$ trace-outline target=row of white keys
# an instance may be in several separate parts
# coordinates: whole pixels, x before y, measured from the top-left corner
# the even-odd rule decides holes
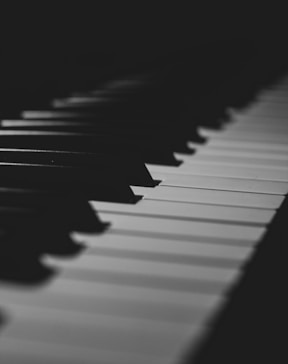
[[[22,340],[22,346],[26,341],[38,348],[38,343],[56,345],[55,350],[61,342],[59,354],[75,345],[82,349],[87,347],[87,356],[92,350],[93,354],[91,361],[84,354],[82,362],[97,362],[94,358],[105,361],[103,352],[109,353],[105,360],[110,360],[113,353],[115,362],[118,362],[118,350],[123,357],[123,362],[132,363],[148,361],[163,363],[179,354],[184,342],[190,340],[192,334],[196,335],[204,326],[199,327],[200,322],[218,306],[223,297],[220,293],[221,284],[235,275],[235,269],[214,268],[212,259],[211,272],[204,270],[202,266],[167,262],[168,263],[150,262],[151,250],[149,260],[141,262],[141,254],[148,241],[156,254],[164,251],[166,242],[142,238],[130,240],[130,246],[125,236],[119,241],[120,236],[109,234],[102,237],[96,236],[85,239],[90,248],[82,257],[66,264],[67,266],[61,278],[41,293],[37,291],[33,294],[25,292],[21,293],[2,289],[1,300],[8,303],[16,325],[10,324],[5,333],[4,348],[0,347],[9,357],[9,341]],[[220,246],[212,247],[182,242],[182,254],[187,257],[187,252],[196,259],[204,255],[211,259],[211,251],[214,250],[214,258],[216,259],[226,247]],[[112,252],[113,245],[129,252],[138,251],[140,258],[106,258],[105,253],[98,250],[100,242],[105,250]],[[250,254],[250,249],[237,247],[226,253],[227,261],[239,261],[241,256]],[[218,274],[213,282],[219,283],[217,292],[213,287],[205,286],[205,282],[209,283],[209,274]],[[175,253],[175,241],[170,251],[171,259]],[[187,283],[185,287],[178,286],[182,281]],[[67,362],[75,362],[68,355]],[[110,242],[110,250],[107,246],[107,237]],[[193,288],[193,276],[196,281]],[[37,355],[33,360],[38,361]],[[49,356],[44,360],[50,360]],[[179,276],[174,278],[175,273]]]
[[[156,363],[175,364],[188,346],[197,345],[197,339],[209,329],[209,319],[225,301],[227,291],[241,275],[241,267],[251,256],[287,192],[288,174],[285,163],[288,149],[286,145],[274,139],[267,146],[261,141],[235,141],[218,137],[210,140],[207,145],[213,156],[213,150],[223,153],[228,152],[232,165],[223,161],[196,162],[195,156],[187,157],[179,168],[156,166],[148,166],[153,176],[163,182],[154,189],[134,188],[136,192],[144,194],[144,198],[136,205],[115,204],[92,202],[104,220],[112,222],[110,230],[102,235],[73,234],[75,239],[84,242],[88,249],[79,257],[65,261],[45,257],[45,263],[64,269],[59,278],[46,288],[29,292],[8,287],[1,288],[1,300],[9,309],[11,320],[2,334],[0,345],[0,363],[75,363],[123,363],[127,364]],[[254,165],[261,156],[268,153],[278,166],[271,164],[260,167]]]
[[[282,169],[287,170],[288,165],[288,161],[280,158],[268,158],[265,160],[264,158],[250,157],[230,155],[223,156],[202,154],[202,156],[200,152],[195,155],[195,160],[192,162],[209,163],[218,163],[230,165],[236,165],[240,167],[248,167],[269,169],[276,170]],[[184,160],[188,160],[184,156]]]
[[[275,214],[275,211],[270,209],[263,209],[216,205],[197,203],[176,202],[157,200],[150,200],[145,198],[135,205],[122,204],[116,203],[108,203],[97,201],[92,201],[91,203],[94,208],[101,212],[114,212],[123,213],[129,215],[135,215],[155,217],[160,217],[174,219],[179,219],[183,221],[197,220],[202,221],[210,221],[231,223],[249,225],[265,225],[269,223]]]
[[[262,117],[243,115],[235,115],[231,112],[230,114],[232,119],[230,125],[222,128],[229,129],[231,131],[237,130],[242,131],[262,132],[264,131],[271,132],[273,136],[273,134],[281,133],[283,131],[287,132],[288,126],[285,122],[285,119],[275,119],[270,116]]]
[[[190,143],[192,148],[197,149],[197,155],[204,156],[204,155],[215,156],[220,156],[227,157],[227,152],[231,156],[247,158],[247,162],[251,157],[252,159],[256,158],[259,160],[267,160],[269,164],[274,160],[283,161],[288,161],[288,155],[287,150],[276,152],[278,151],[268,151],[263,148],[262,150],[255,150],[255,148],[251,150],[249,147],[242,148],[239,145],[233,148],[233,145],[218,145],[213,145],[213,139],[210,143],[209,139],[206,144],[202,145],[197,145]],[[186,157],[182,155],[178,159],[182,159]]]
[[[270,143],[257,141],[257,142],[241,140],[242,141],[233,140],[209,139],[206,146],[228,151],[230,150],[235,151],[258,152],[262,153],[279,154],[287,154],[288,150],[288,145],[281,143]],[[195,146],[191,142],[190,145]]]

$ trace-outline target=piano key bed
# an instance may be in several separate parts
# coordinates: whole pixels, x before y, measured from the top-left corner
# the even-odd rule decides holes
[[[145,163],[154,181],[160,181],[158,185],[150,187],[130,184],[133,195],[142,196],[135,204],[90,198],[90,205],[101,220],[111,224],[103,231],[73,231],[70,235],[71,240],[81,251],[73,257],[64,255],[53,256],[48,253],[41,256],[41,264],[56,273],[46,284],[34,285],[13,284],[2,280],[0,288],[0,301],[3,318],[0,340],[0,364],[36,363],[103,364],[174,364],[184,362],[188,351],[191,358],[214,329],[216,316],[229,302],[231,292],[243,277],[246,265],[253,259],[288,191],[288,134],[287,80],[261,93],[257,102],[241,111],[230,110],[230,121],[220,131],[202,127],[199,134],[208,139],[205,144],[190,142],[190,147],[197,151],[193,155],[177,152],[174,157],[183,163],[178,166]],[[23,120],[45,119],[42,112],[23,112]],[[79,103],[79,97],[71,98],[58,103],[54,101],[54,107],[60,107]],[[122,176],[115,173],[113,184]],[[52,109],[50,117],[56,117]],[[83,178],[90,177],[83,172]]]

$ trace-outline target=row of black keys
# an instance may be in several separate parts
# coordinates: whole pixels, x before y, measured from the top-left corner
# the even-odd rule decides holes
[[[182,69],[176,61],[167,66],[130,78],[139,80],[139,86],[117,89],[106,88],[102,78],[97,92],[87,91],[87,87],[74,87],[80,89],[78,96],[107,98],[105,102],[79,106],[71,105],[60,109],[50,106],[54,93],[49,91],[49,98],[30,90],[27,95],[9,90],[4,92],[2,100],[8,100],[1,110],[2,119],[0,133],[0,237],[1,243],[0,266],[0,280],[32,285],[42,283],[56,273],[42,264],[41,257],[45,254],[70,256],[78,253],[81,248],[69,236],[70,231],[102,232],[107,225],[99,220],[87,201],[91,199],[131,203],[137,203],[139,197],[135,196],[129,186],[136,185],[154,187],[159,182],[153,180],[143,163],[161,164],[178,166],[172,152],[193,153],[187,146],[187,141],[204,142],[197,133],[197,125],[219,128],[227,119],[227,107],[242,107],[252,100],[258,89],[271,82],[278,72],[269,68],[258,69],[257,58],[238,63],[234,61],[228,73],[222,68],[206,73],[204,68],[189,70],[189,57]],[[250,314],[243,319],[233,304],[224,318],[224,324],[218,326],[210,345],[198,358],[199,363],[213,363],[217,357],[224,363],[247,361],[246,353],[253,362],[250,341],[254,346],[260,332],[251,329],[262,326],[262,315],[255,316],[264,300],[267,304],[266,285],[271,278],[271,252],[269,251],[269,263],[264,264],[264,279],[251,280],[238,307],[252,307]],[[60,113],[53,118],[39,120],[21,118],[23,109],[37,110],[42,109]],[[271,345],[267,339],[256,345],[254,358],[258,358],[258,352],[265,346]],[[5,317],[0,312],[0,325],[5,324]],[[70,96],[62,90],[54,96]],[[247,329],[246,324],[254,319],[254,324]],[[278,303],[273,313],[280,312]],[[279,266],[279,261],[275,259],[274,267]],[[107,75],[107,83],[114,77]],[[275,327],[273,314],[271,328]],[[269,292],[273,300],[275,295]]]
[[[256,71],[257,57],[230,61],[230,68],[219,67],[222,59],[218,56],[217,67],[207,67],[208,59],[202,59],[205,65],[201,70],[198,56],[197,67],[190,67],[193,62],[193,52],[184,53],[179,57],[171,57],[171,61],[158,62],[144,70],[133,69],[125,78],[128,82],[125,87],[120,86],[123,75],[119,71],[118,80],[119,86],[110,87],[113,74],[100,81],[97,89],[91,92],[83,87],[73,96],[84,102],[72,102],[65,98],[59,101],[46,98],[48,92],[23,94],[20,98],[15,94],[15,109],[11,108],[13,97],[3,107],[0,134],[0,183],[1,229],[10,233],[16,226],[28,230],[36,225],[40,229],[49,224],[71,230],[75,229],[102,231],[103,225],[92,212],[87,202],[92,199],[97,200],[130,203],[136,203],[142,196],[135,196],[130,186],[135,185],[154,188],[160,181],[154,181],[146,168],[145,163],[177,166],[180,162],[175,159],[174,152],[193,154],[193,150],[187,146],[188,141],[202,143],[206,141],[198,134],[197,127],[201,125],[213,128],[219,128],[227,121],[228,107],[240,107],[266,82],[271,81],[273,73]],[[26,108],[40,111],[44,109],[53,112],[48,118],[25,118]],[[230,72],[238,67],[239,72]],[[259,84],[259,78],[266,75]]]

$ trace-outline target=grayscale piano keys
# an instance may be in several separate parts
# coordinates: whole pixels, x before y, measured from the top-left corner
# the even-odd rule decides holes
[[[279,153],[284,154],[288,152],[288,147],[286,144],[280,143],[265,142],[255,141],[233,140],[209,139],[207,145],[209,147],[214,147],[218,149],[223,149],[235,151],[259,151],[264,153],[268,152],[272,154],[276,153],[277,154]],[[266,121],[271,124],[271,120],[270,118]],[[274,119],[273,122],[274,124]]]
[[[241,131],[264,132],[275,134],[276,133],[282,133],[282,131],[287,131],[288,127],[283,121],[281,122],[277,122],[279,121],[273,122],[276,120],[272,117],[266,117],[267,123],[263,122],[261,123],[262,118],[248,117],[244,118],[243,116],[240,123],[237,123],[237,119],[233,121],[231,121],[231,125],[229,125],[229,129],[230,131],[234,131],[238,130]]]
[[[221,205],[226,205],[261,208],[278,208],[284,199],[281,195],[274,195],[247,192],[227,191],[197,188],[188,188],[165,186],[160,186],[156,189],[149,192],[149,188],[141,187],[133,187],[134,192],[147,198],[167,201],[188,202],[205,203]]]
[[[239,150],[230,148],[229,152],[229,156],[241,157],[246,158],[247,161],[249,161],[249,158],[256,158],[259,160],[267,160],[269,164],[273,160],[278,161],[286,161],[288,160],[288,156],[286,152],[280,153],[282,152],[276,153],[269,153],[264,151],[260,151],[258,152],[254,150],[243,150],[239,149]],[[205,147],[198,147],[197,150],[197,155],[200,156],[220,156],[227,157],[227,150],[224,148],[216,148],[210,145],[205,145]]]
[[[103,203],[99,201],[91,201],[91,204],[101,212],[108,212],[121,213],[154,217],[156,216],[165,217],[183,220],[196,220],[213,221],[222,221],[227,223],[231,222],[250,225],[265,225],[271,221],[276,211],[269,209],[263,209],[228,206],[196,203],[176,202],[148,199],[144,199],[136,205],[131,205],[116,203]]]
[[[248,157],[231,155],[227,156],[223,156],[201,155],[200,153],[195,157],[194,162],[209,163],[218,163],[232,165],[252,167],[266,167],[270,169],[287,169],[288,165],[288,160],[280,159],[272,159],[268,158],[265,160],[262,158],[252,157],[254,156]]]
[[[223,163],[207,162],[208,163],[194,161],[191,159],[185,158],[184,163],[180,165],[176,172],[173,167],[167,166],[158,166],[154,165],[148,166],[149,172],[170,173],[194,175],[208,176],[240,178],[259,180],[271,181],[288,182],[288,169],[282,169],[271,167],[273,168],[269,169],[262,167],[255,167],[251,166],[247,167],[231,165]]]
[[[203,189],[219,190],[241,192],[256,193],[277,194],[281,195],[288,192],[288,183],[284,182],[261,180],[255,180],[251,179],[219,177],[212,176],[209,178],[199,175],[189,175],[170,173],[162,173],[152,172],[153,177],[158,180],[161,180],[160,186],[173,187],[183,187]],[[206,158],[209,159],[210,155]],[[222,159],[222,156],[218,157]],[[212,155],[211,159],[213,159]]]
[[[43,257],[44,263],[59,269],[59,277],[42,288],[28,289],[2,285],[0,289],[1,301],[11,319],[1,334],[0,347],[0,364],[57,364],[61,363],[80,364],[178,364],[187,349],[192,350],[212,329],[211,320],[227,300],[229,291],[242,276],[245,263],[251,259],[287,193],[288,187],[288,128],[282,118],[288,111],[285,105],[278,110],[276,105],[288,96],[286,85],[278,90],[271,90],[259,96],[259,104],[233,116],[235,120],[226,130],[217,132],[205,131],[209,139],[205,145],[197,147],[196,155],[176,155],[185,162],[178,167],[147,166],[153,177],[162,181],[154,188],[131,187],[144,198],[135,205],[91,201],[91,205],[96,209],[103,221],[111,221],[111,227],[103,234],[86,234],[75,232],[72,236],[75,241],[85,244],[86,248],[80,256],[70,259]],[[24,112],[23,117],[38,118],[39,114],[31,112]],[[273,134],[269,118],[273,118]],[[262,118],[263,112],[271,114]]]

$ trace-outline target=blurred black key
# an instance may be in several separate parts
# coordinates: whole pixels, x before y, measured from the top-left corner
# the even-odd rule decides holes
[[[136,203],[140,198],[135,196],[128,184],[122,176],[112,171],[101,171],[101,173],[92,169],[84,169],[79,167],[59,166],[30,164],[8,163],[0,162],[0,169],[1,176],[0,185],[4,187],[9,186],[15,188],[49,189],[59,191],[83,191],[85,198],[90,199],[128,203]]]
[[[60,205],[56,204],[54,206],[54,210],[48,209],[42,210],[35,208],[30,207],[0,206],[0,218],[1,220],[0,225],[1,229],[5,229],[9,231],[9,229],[17,228],[22,230],[22,232],[30,229],[41,230],[45,227],[48,229],[49,225],[54,228],[56,227],[65,230],[70,229],[74,227],[73,222],[69,218],[70,216],[66,214],[63,214],[63,210],[58,211]]]
[[[101,222],[96,212],[93,210],[85,197],[85,194],[81,192],[57,190],[44,190],[38,189],[4,187],[0,185],[0,213],[3,218],[0,219],[0,227],[5,223],[11,226],[23,225],[24,221],[21,221],[21,216],[25,215],[25,219],[36,229],[35,223],[33,221],[34,217],[38,215],[42,220],[46,220],[47,223],[54,221],[53,226],[57,226],[66,229],[78,230],[87,232],[88,231],[100,232],[104,230],[107,225]],[[15,214],[15,220],[13,217]]]
[[[116,117],[119,120],[125,120],[129,119],[134,120],[140,117],[146,120],[155,120],[155,112],[150,111],[148,115],[145,110],[138,109],[137,114],[131,112],[133,111],[118,112],[112,111],[106,112],[101,112],[97,110],[97,113],[84,109],[80,110],[62,109],[51,109],[27,110],[27,109],[21,112],[21,117],[27,120],[76,120],[76,121],[100,119],[105,120],[110,120]],[[219,128],[226,117],[226,108],[220,107],[217,105],[210,104],[209,108],[205,107],[206,102],[208,105],[208,100],[205,102],[199,102],[193,103],[193,108],[191,107],[188,112],[178,109],[176,114],[174,113],[173,117],[179,127],[185,120],[185,124],[195,128],[197,126],[202,125]],[[172,113],[166,112],[164,118],[166,122],[171,119]]]
[[[152,135],[160,140],[164,138],[174,145],[177,152],[180,147],[183,151],[188,141],[201,143],[205,142],[205,138],[199,135],[197,131],[197,127],[191,122],[186,121],[186,124],[182,121],[178,122],[178,119],[170,120],[167,118],[156,118],[154,117],[141,119],[137,118],[131,119],[127,118],[122,120],[116,118],[105,120],[96,117],[86,120],[85,119],[57,120],[1,120],[0,124],[3,129],[20,130],[58,131],[92,133],[96,133],[138,136]],[[187,154],[192,151],[186,147]]]
[[[136,155],[146,163],[170,165],[178,165],[182,162],[177,161],[173,153],[174,151],[173,147],[169,144],[151,137],[146,137],[132,138],[128,136],[121,136],[101,134],[94,134],[66,132],[20,131],[0,130],[0,146],[4,148],[37,149],[85,152],[104,153],[114,153],[119,155],[123,154],[131,153]]]
[[[188,141],[198,141],[202,142],[205,140],[194,134],[187,132],[186,135],[180,127],[181,132],[174,128],[168,125],[159,125],[155,121],[155,126],[142,124],[143,122],[138,125],[136,121],[133,123],[121,123],[118,121],[114,122],[88,123],[63,122],[49,123],[45,121],[43,123],[39,122],[38,123],[28,122],[29,125],[22,123],[21,127],[14,124],[14,128],[10,122],[8,128],[5,127],[6,123],[2,121],[3,130],[17,130],[57,132],[69,132],[85,134],[103,134],[121,138],[130,138],[130,140],[138,140],[149,139],[150,141],[154,141],[160,146],[171,145],[171,146],[175,152],[191,154],[194,151],[188,147]]]
[[[125,178],[130,185],[153,187],[159,183],[153,180],[144,163],[134,156],[128,155],[123,155],[120,157],[116,154],[100,154],[80,152],[70,152],[62,151],[44,150],[18,149],[0,148],[0,162],[4,162],[53,165],[63,166],[67,166],[92,169],[99,173],[104,170],[110,170],[119,173],[119,175],[125,176]]]

